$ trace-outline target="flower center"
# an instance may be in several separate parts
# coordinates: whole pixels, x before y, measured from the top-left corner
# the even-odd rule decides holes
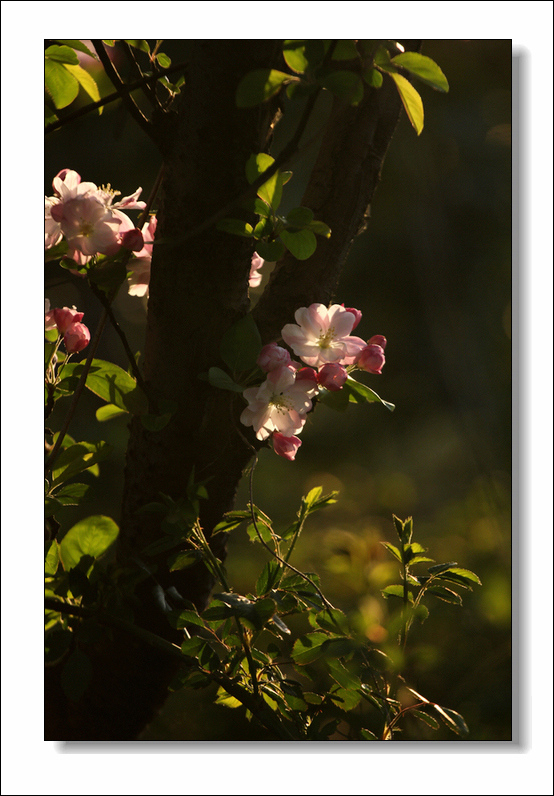
[[[89,237],[94,234],[95,228],[93,224],[89,222],[83,221],[81,224],[79,232],[81,236],[85,237]]]
[[[292,404],[288,398],[282,393],[273,394],[269,403],[276,408],[279,412],[284,413],[288,411],[292,408]]]
[[[334,327],[330,327],[326,333],[320,335],[319,340],[318,338],[317,345],[321,348],[329,348],[333,341],[335,336],[335,332]]]

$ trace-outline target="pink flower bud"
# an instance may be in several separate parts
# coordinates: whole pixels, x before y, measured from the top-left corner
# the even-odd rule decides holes
[[[352,329],[352,330],[357,327],[360,321],[362,316],[362,312],[359,310],[352,308],[345,308],[346,311],[354,315],[355,319]],[[344,304],[340,305],[344,307]]]
[[[355,364],[359,368],[368,372],[376,374],[381,374],[381,370],[385,362],[385,357],[383,348],[379,345],[375,344],[368,344],[361,352]]]
[[[144,248],[144,239],[141,230],[134,228],[123,232],[121,239],[121,245],[130,251],[139,252]]]
[[[317,372],[311,367],[303,367],[298,369],[296,373],[296,381],[302,381],[311,382],[313,386],[317,386],[318,382]]]
[[[375,335],[368,341],[368,345],[375,344],[379,346],[384,350],[386,348],[387,342],[386,338],[380,335]]]
[[[318,370],[317,379],[319,384],[326,389],[330,391],[339,391],[343,386],[348,376],[346,369],[338,363],[327,363]]]
[[[263,347],[257,360],[257,363],[264,372],[269,372],[283,365],[290,365],[291,359],[289,352],[285,349],[273,342],[268,344]]]
[[[90,330],[83,324],[78,322],[70,325],[65,332],[64,337],[64,343],[68,354],[77,353],[86,347],[90,341]]]
[[[82,320],[84,313],[77,312],[75,308],[72,309],[65,307],[61,309],[57,308],[53,310],[54,316],[58,330],[61,334],[65,334],[68,328],[73,324],[78,323]]]
[[[273,442],[274,452],[290,461],[294,460],[297,452],[302,443],[300,439],[295,436],[287,437],[278,432],[273,432],[272,438]]]

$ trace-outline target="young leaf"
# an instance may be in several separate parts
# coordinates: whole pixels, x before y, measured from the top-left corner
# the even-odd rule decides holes
[[[264,69],[257,69],[249,72],[241,79],[237,88],[236,95],[236,104],[238,108],[249,108],[266,101],[279,92],[282,86],[300,79],[278,70]]]
[[[76,65],[79,63],[77,55],[71,47],[63,45],[50,45],[45,51],[45,59],[51,60],[66,64]]]
[[[289,68],[298,73],[303,74],[309,67],[309,62],[306,56],[306,50],[307,40],[285,40],[283,44],[283,57]]]
[[[380,542],[400,563],[403,563],[402,555],[399,549],[393,545],[387,542]]]
[[[317,242],[314,233],[308,229],[302,229],[297,231],[283,230],[280,234],[280,238],[285,246],[296,259],[301,260],[306,260],[314,253],[317,247]]]
[[[96,409],[96,417],[99,422],[104,422],[119,416],[128,414],[127,410],[121,408],[113,404],[106,404]]]
[[[73,102],[79,93],[79,84],[75,77],[67,71],[64,64],[58,61],[47,58],[45,61],[45,87],[54,104],[57,109],[65,108]]]
[[[251,237],[253,232],[252,225],[239,219],[225,218],[218,222],[216,226],[218,230],[245,237]]]
[[[390,76],[394,80],[401,99],[409,119],[418,136],[422,132],[424,123],[424,112],[421,97],[408,80],[401,75],[396,73],[390,72]]]
[[[242,393],[244,389],[241,385],[237,384],[226,372],[219,368],[215,367],[211,367],[208,372],[208,380],[211,385],[217,388]]]
[[[91,50],[80,40],[65,40],[57,39],[58,44],[67,46],[73,49],[84,53],[94,58],[98,61],[98,56]]]
[[[365,385],[349,376],[342,389],[347,391],[350,403],[364,403],[379,402],[383,405],[390,411],[394,411],[395,405],[383,400],[375,392]]]
[[[85,91],[95,103],[100,100],[100,95],[97,84],[91,75],[79,65],[70,64],[66,64],[65,67],[70,74],[75,78]],[[102,107],[98,110],[101,111]]]
[[[60,557],[65,570],[71,570],[76,566],[85,554],[97,559],[101,555],[113,544],[119,533],[119,529],[116,523],[109,517],[97,515],[85,519],[79,522],[70,529],[60,543]]]
[[[401,66],[421,81],[442,92],[448,92],[449,88],[448,81],[439,66],[430,58],[415,52],[406,52],[395,56],[391,59],[391,63]]]
[[[104,459],[111,453],[111,446],[104,442],[93,443],[81,442],[69,446],[63,450],[56,460],[52,473],[52,486],[54,487],[68,480],[75,475],[83,471],[91,468]]]

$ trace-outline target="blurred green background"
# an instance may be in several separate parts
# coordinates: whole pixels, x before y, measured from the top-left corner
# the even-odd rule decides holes
[[[254,477],[255,501],[283,529],[289,525],[303,496],[313,485],[340,492],[339,503],[310,518],[295,554],[295,566],[319,573],[327,597],[359,622],[370,640],[392,651],[396,640],[387,630],[390,608],[380,596],[380,588],[398,580],[397,568],[379,541],[396,541],[391,516],[414,516],[415,538],[437,562],[454,561],[479,573],[483,585],[465,596],[462,609],[434,600],[428,621],[412,628],[405,672],[409,684],[428,697],[463,714],[470,728],[470,740],[510,740],[512,731],[511,610],[511,120],[512,53],[510,40],[425,40],[421,51],[439,63],[451,85],[447,95],[419,86],[425,109],[425,128],[418,138],[403,114],[387,156],[366,232],[354,241],[335,300],[364,312],[357,334],[367,339],[377,333],[387,337],[387,362],[382,375],[361,378],[397,408],[393,414],[376,404],[338,413],[321,406],[310,417],[302,435],[303,446],[292,464],[263,449]],[[157,151],[118,105],[111,105],[101,117],[93,116],[46,137],[45,193],[51,195],[51,179],[62,167],[76,169],[84,180],[111,184],[126,196],[141,184],[146,199],[161,162]],[[143,737],[154,740],[255,740],[267,737],[235,711],[211,704],[212,691],[175,693]],[[124,419],[99,425],[93,415],[100,402],[88,395],[70,433],[77,439],[108,439],[115,451],[92,482],[85,510],[118,518],[127,430]],[[240,529],[230,538],[227,565],[230,581],[238,593],[251,592],[266,556]],[[80,280],[51,265],[46,271],[46,294],[54,306],[76,305],[92,328],[101,311]],[[144,350],[144,301],[121,294],[114,307],[134,350]],[[299,204],[314,149],[292,166],[294,176],[282,210]],[[127,367],[117,336],[107,329],[97,355]],[[408,725],[403,739],[456,740],[447,730],[438,734]],[[185,59],[189,43],[173,40],[162,47],[176,61]],[[59,521],[68,528],[78,517],[69,507]],[[64,408],[60,401],[49,424],[57,430]],[[246,484],[240,487],[237,508],[244,507],[248,498]],[[275,146],[288,134],[286,117]],[[314,119],[313,133],[321,127],[321,117]]]

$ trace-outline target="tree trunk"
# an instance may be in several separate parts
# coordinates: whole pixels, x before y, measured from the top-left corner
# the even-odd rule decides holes
[[[205,483],[209,498],[200,502],[200,521],[207,536],[232,506],[240,477],[252,454],[253,434],[237,421],[244,404],[240,395],[213,388],[202,377],[211,366],[220,366],[219,344],[228,327],[249,310],[248,279],[253,244],[246,239],[210,229],[181,241],[184,232],[193,230],[247,188],[244,165],[252,153],[262,151],[269,138],[276,105],[270,102],[252,109],[235,108],[235,90],[243,74],[258,67],[283,68],[278,41],[196,41],[173,129],[165,140],[162,198],[151,275],[144,374],[153,407],[170,400],[178,406],[169,423],[159,432],[146,431],[138,417],[131,421],[117,563],[126,570],[143,566],[139,550],[165,536],[159,527],[159,515],[137,511],[162,493],[177,501],[185,496],[190,477]],[[291,320],[296,309],[316,301],[326,303],[333,296],[350,244],[362,227],[401,108],[394,84],[386,79],[381,90],[370,89],[357,109],[335,100],[318,157],[302,203],[333,229],[329,241],[319,237],[316,253],[301,264],[288,254],[280,261],[254,313],[264,343],[279,338],[282,326]],[[136,738],[165,699],[175,665],[153,649],[123,633],[111,633],[93,651],[93,681],[79,704],[66,700],[60,687],[58,666],[47,672],[47,740],[127,740]],[[172,630],[154,595],[173,587],[202,611],[214,583],[203,565],[169,573],[165,554],[155,560],[156,570],[137,587],[133,609],[135,623],[176,644],[182,635]],[[216,555],[225,558],[224,535],[217,535]]]

